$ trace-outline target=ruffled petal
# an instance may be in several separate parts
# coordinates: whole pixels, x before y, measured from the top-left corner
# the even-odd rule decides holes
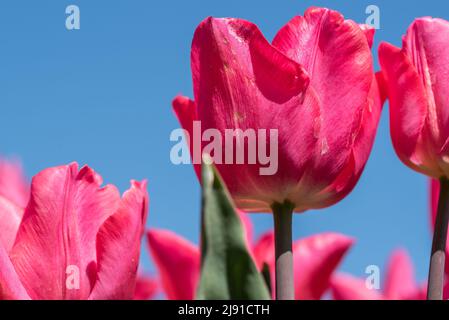
[[[147,185],[146,181],[141,182],[131,181],[132,186],[124,195],[117,212],[110,216],[100,229],[97,238],[97,279],[93,290],[89,298],[93,300],[119,300],[132,299],[134,295],[136,277],[140,253],[141,235],[147,214],[148,206],[148,202]]]
[[[95,282],[96,276],[96,238],[100,227],[108,217],[116,211],[120,202],[120,196],[116,188],[112,186],[100,187],[102,183],[101,177],[88,167],[84,167],[78,172],[78,164],[74,163],[70,165],[46,169],[33,178],[31,190],[31,199],[25,211],[22,223],[17,234],[15,244],[10,253],[11,260],[20,279],[32,299],[87,299]]]

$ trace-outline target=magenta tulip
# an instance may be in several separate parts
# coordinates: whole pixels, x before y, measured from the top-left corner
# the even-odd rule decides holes
[[[148,208],[148,195],[146,189],[146,182],[131,182],[131,187],[121,198],[117,189],[111,184],[101,188],[102,178],[87,166],[78,171],[78,165],[74,163],[69,165],[44,170],[33,178],[31,186],[31,195],[16,235],[10,234],[11,238],[5,241],[14,245],[0,245],[0,299],[133,299],[140,249],[140,241]],[[17,216],[11,215],[1,222],[0,228],[10,229],[16,225]]]
[[[409,28],[403,40],[402,50],[388,43],[381,43],[379,50],[379,58],[390,103],[391,129],[391,136],[396,151],[400,159],[411,168],[427,175],[438,179],[449,174],[449,111],[447,107],[449,100],[447,93],[449,89],[449,57],[446,52],[449,45],[449,22],[440,19],[422,18],[416,20]]]
[[[343,199],[355,186],[364,168],[372,147],[380,115],[382,101],[373,67],[371,49],[375,30],[346,19],[338,12],[323,8],[312,7],[304,15],[295,17],[279,30],[272,43],[267,41],[256,25],[243,19],[225,18],[207,18],[196,28],[191,49],[191,64],[194,100],[180,96],[174,99],[173,107],[186,134],[192,159],[198,176],[202,153],[209,154],[227,186],[238,208],[251,212],[273,212],[276,243],[276,285],[279,300],[294,299],[291,230],[292,213],[328,207]]]
[[[217,129],[224,138],[226,129],[276,129],[278,133],[278,171],[271,175],[261,175],[259,169],[262,163],[235,165],[215,162],[238,207],[247,211],[270,211],[273,204],[288,201],[294,204],[294,211],[299,212],[310,209],[323,208],[338,202],[352,190],[360,176],[367,160],[373,143],[381,109],[381,104],[370,48],[374,34],[374,30],[345,19],[338,12],[321,8],[312,8],[307,10],[304,16],[295,17],[280,30],[270,45],[256,25],[242,19],[229,19],[207,18],[198,26],[193,39],[191,57],[194,93],[195,101],[179,96],[174,100],[173,106],[181,124],[193,139],[190,145],[193,160],[201,158],[201,151],[208,143],[204,142],[197,148],[193,122],[201,121],[201,135],[208,129]],[[218,153],[224,155],[231,150],[223,147]],[[195,168],[198,173],[200,163],[196,163]]]
[[[446,51],[449,46],[449,22],[443,20],[426,17],[415,20],[404,37],[402,49],[387,43],[382,43],[379,49],[379,58],[382,69],[383,85],[390,102],[391,135],[394,147],[400,159],[408,166],[414,170],[440,180],[442,185],[437,217],[435,221],[435,230],[430,263],[428,296],[431,300],[441,299],[443,294],[443,288],[445,261],[445,250],[449,217],[449,97],[447,93],[449,88],[449,56]]]

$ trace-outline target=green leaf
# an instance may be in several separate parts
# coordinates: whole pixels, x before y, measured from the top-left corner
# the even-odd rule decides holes
[[[231,198],[218,173],[212,165],[204,164],[208,161],[203,161],[202,172],[202,182],[203,186],[202,197],[202,225],[201,244],[202,261],[200,282],[197,294],[197,299],[206,300],[225,300],[229,299],[244,300],[269,300],[270,296],[265,280],[255,265],[246,245],[243,226],[234,208]]]

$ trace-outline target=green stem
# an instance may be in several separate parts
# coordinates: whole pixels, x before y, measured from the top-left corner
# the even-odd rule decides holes
[[[449,217],[449,180],[446,178],[440,178],[440,190],[437,216],[435,225],[430,264],[428,284],[428,300],[442,300],[443,298],[444,275],[445,271],[445,253],[447,236]]]
[[[274,219],[275,235],[275,271],[276,293],[276,300],[294,300],[294,284],[293,265],[292,242],[292,221],[294,205],[287,201],[282,204],[280,203],[274,203],[272,207]]]

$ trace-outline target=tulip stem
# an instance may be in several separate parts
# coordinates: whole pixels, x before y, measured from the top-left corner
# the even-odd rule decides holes
[[[444,275],[445,269],[445,254],[449,217],[449,180],[446,178],[440,178],[440,190],[438,208],[432,247],[428,284],[428,300],[442,300],[443,298]]]
[[[274,219],[275,239],[275,259],[276,257],[275,268],[276,296],[276,300],[294,300],[294,284],[293,265],[292,242],[292,222],[294,205],[286,200],[283,204],[275,202],[272,206]]]

